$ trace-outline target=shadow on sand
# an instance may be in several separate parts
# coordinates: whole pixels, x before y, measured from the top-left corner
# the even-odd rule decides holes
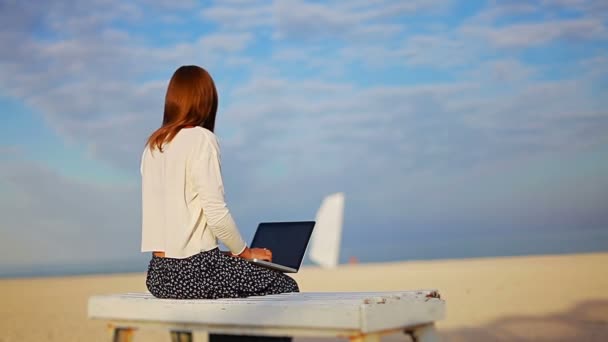
[[[443,340],[451,342],[472,341],[496,341],[500,342],[513,341],[539,341],[543,342],[554,341],[582,341],[591,342],[608,341],[608,300],[582,302],[569,311],[543,316],[513,316],[503,318],[482,326],[449,330],[440,330]],[[411,340],[405,335],[393,335],[381,339],[386,342],[407,341]],[[298,338],[293,340],[296,342],[347,341],[344,339],[320,339]]]
[[[588,341],[606,341],[608,337],[608,300],[601,300],[597,301],[589,301],[580,303],[568,311],[544,316],[518,316],[506,317],[486,325],[478,327],[449,330],[442,332],[445,340],[457,342],[464,341]]]

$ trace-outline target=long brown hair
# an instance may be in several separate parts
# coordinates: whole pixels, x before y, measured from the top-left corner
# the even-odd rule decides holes
[[[179,67],[174,73],[169,83],[166,94],[165,101],[163,122],[161,127],[151,134],[147,141],[147,145],[152,149],[158,148],[162,153],[162,145],[172,140],[181,129],[187,126],[201,126],[213,132],[218,104],[218,97],[216,88],[212,78],[206,70],[200,67],[193,65]]]

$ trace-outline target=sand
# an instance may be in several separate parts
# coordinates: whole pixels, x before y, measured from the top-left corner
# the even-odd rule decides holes
[[[447,319],[438,323],[438,327],[447,341],[545,341],[570,340],[603,341],[608,332],[608,253],[571,255],[519,257],[345,265],[331,271],[308,267],[295,276],[303,291],[364,291],[407,290],[437,288],[447,303]],[[104,322],[88,320],[86,316],[87,297],[94,294],[145,291],[145,273],[0,280],[0,342],[27,341],[110,341],[109,334]],[[134,341],[169,341],[168,336],[153,332],[139,331]],[[402,335],[386,341],[406,340]],[[311,339],[297,339],[297,341],[311,341]]]

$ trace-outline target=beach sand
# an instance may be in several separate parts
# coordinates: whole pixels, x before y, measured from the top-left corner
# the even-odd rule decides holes
[[[438,323],[438,329],[447,341],[558,341],[563,340],[604,341],[608,335],[608,253],[571,255],[515,257],[344,265],[333,271],[307,267],[295,276],[302,291],[378,291],[428,289],[437,288],[447,303],[447,319]],[[0,280],[0,342],[45,341],[110,341],[110,335],[104,322],[88,320],[86,316],[87,297],[96,294],[145,291],[145,273]],[[134,341],[170,341],[167,335],[139,330]],[[407,341],[403,335],[383,339],[387,341]],[[316,339],[295,339],[300,342]]]

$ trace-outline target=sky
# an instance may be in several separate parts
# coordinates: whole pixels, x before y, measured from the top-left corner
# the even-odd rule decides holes
[[[354,255],[364,261],[549,252],[608,250],[608,2],[598,0],[488,1],[424,0],[279,1],[99,0],[54,0],[33,2],[0,0],[0,275],[71,269],[145,267],[148,256],[140,253],[141,215],[139,163],[146,137],[161,124],[164,96],[170,75],[181,65],[195,64],[206,68],[215,80],[220,99],[216,130],[220,142],[227,203],[245,238],[250,239],[259,221],[312,220],[323,197],[338,190],[346,194],[342,260]]]

